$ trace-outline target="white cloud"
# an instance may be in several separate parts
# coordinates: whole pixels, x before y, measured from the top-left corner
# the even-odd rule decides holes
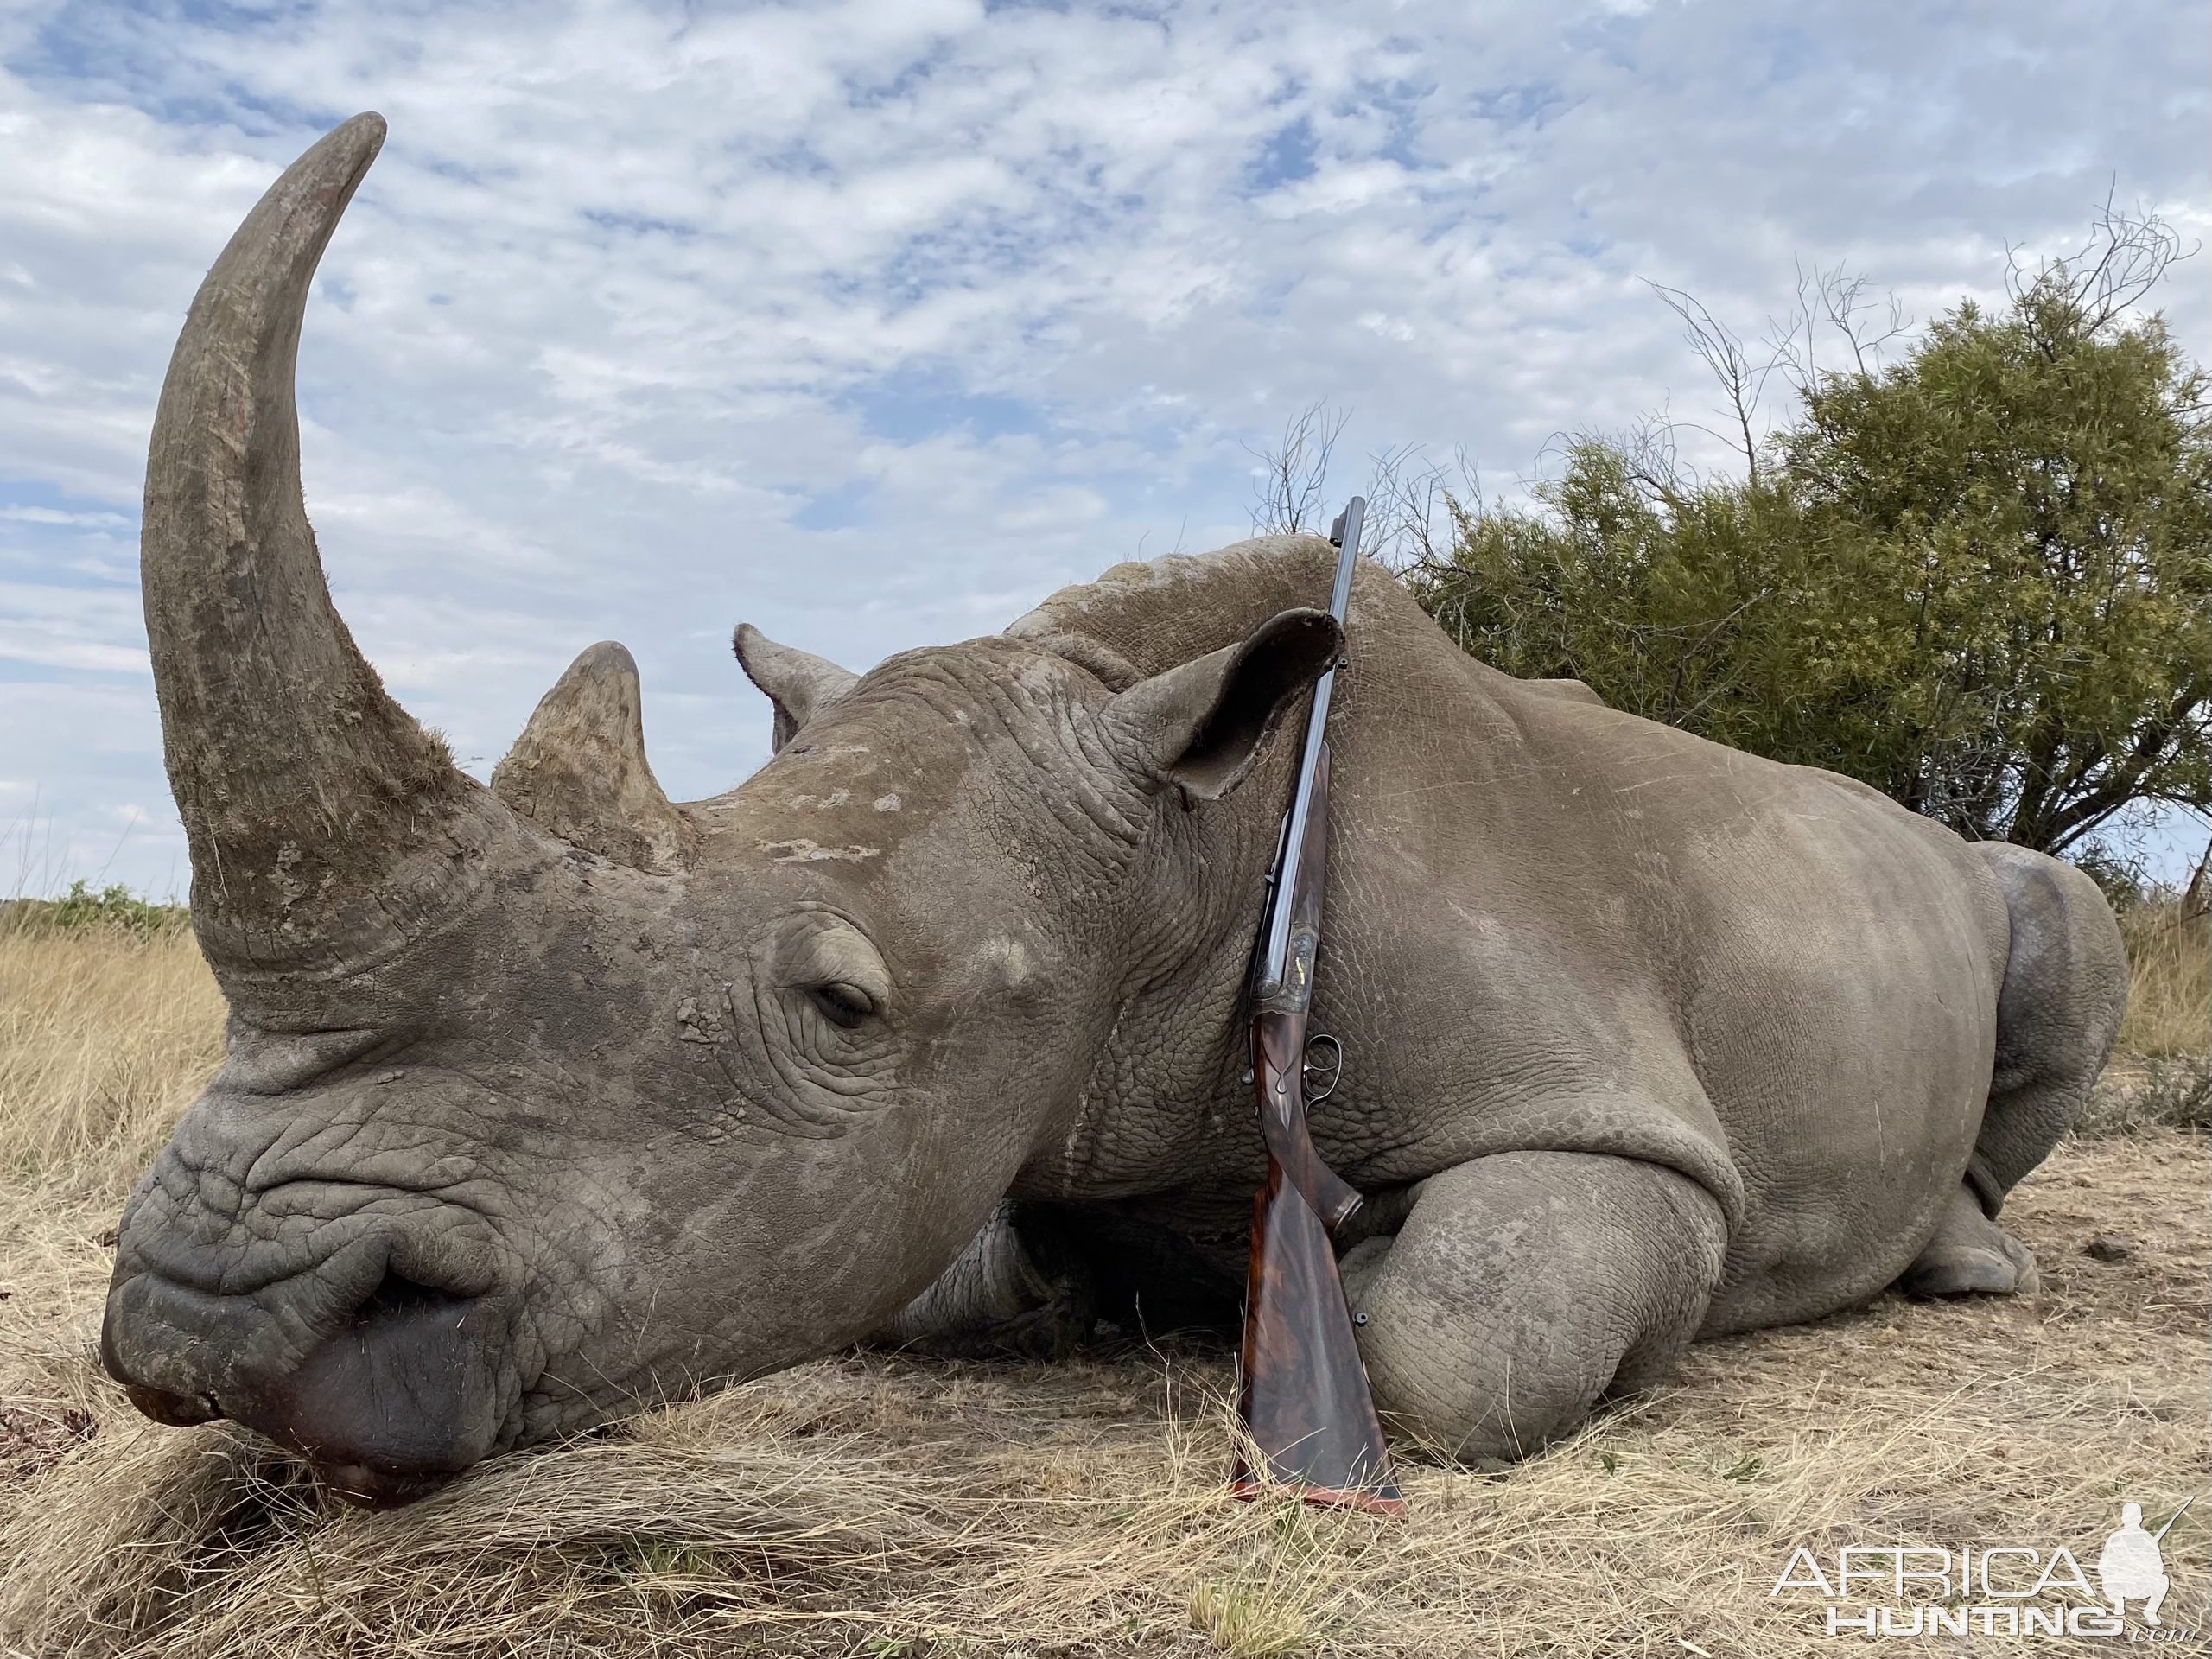
[[[1929,315],[1967,289],[1994,290],[2005,245],[2069,245],[2113,182],[2191,226],[2212,218],[2200,156],[2212,44],[2180,9],[2121,9],[2089,30],[2055,0],[1964,16],[1863,3],[1646,5],[1180,3],[1147,12],[893,0],[734,11],[596,0],[567,5],[306,6],[263,13],[29,5],[0,19],[0,776],[35,779],[64,845],[91,855],[112,807],[162,798],[129,549],[152,401],[198,277],[267,180],[324,126],[360,107],[385,111],[392,137],[327,257],[302,356],[308,493],[341,607],[410,705],[487,766],[575,649],[619,636],[642,661],[657,769],[678,794],[717,789],[762,757],[767,717],[728,660],[727,628],[740,617],[849,662],[995,626],[1054,587],[1138,552],[1209,545],[1242,531],[1249,442],[1319,394],[1357,410],[1344,453],[1406,442],[1467,451],[1508,487],[1553,434],[1702,399],[1697,372],[1639,277],[1684,285],[1752,327],[1788,302],[1795,261],[1851,261]],[[2212,355],[2212,306],[2192,273],[2166,296],[2183,342]],[[115,866],[158,884],[175,850],[137,831]],[[92,721],[133,734],[127,746],[75,741]]]
[[[45,525],[118,529],[130,525],[134,521],[122,514],[112,512],[70,512],[46,507],[16,505],[0,507],[0,521]]]

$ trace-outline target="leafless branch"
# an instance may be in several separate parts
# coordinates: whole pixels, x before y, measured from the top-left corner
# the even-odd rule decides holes
[[[1316,400],[1287,420],[1279,442],[1273,447],[1244,446],[1260,465],[1254,476],[1250,516],[1251,527],[1256,534],[1294,534],[1327,523],[1326,479],[1335,445],[1350,416],[1350,411],[1335,410],[1326,400]]]
[[[1762,353],[1747,346],[1740,336],[1714,316],[1702,302],[1683,290],[1649,281],[1646,283],[1683,322],[1685,340],[1713,374],[1727,403],[1724,414],[1732,429],[1728,440],[1743,453],[1750,475],[1756,479],[1760,472],[1758,415],[1768,378],[1789,360],[1783,350],[1770,345]]]
[[[1909,334],[1913,320],[1893,291],[1878,301],[1870,296],[1870,279],[1838,266],[1815,273],[1824,317],[1848,345],[1857,372],[1870,376],[1880,366],[1880,353],[1888,344]],[[1878,308],[1884,314],[1878,327],[1866,316]]]
[[[2154,211],[2139,204],[2132,208],[2120,208],[2109,189],[2086,242],[2074,252],[2027,266],[2018,248],[2008,247],[2007,294],[2017,303],[2040,289],[2054,291],[2078,310],[2082,321],[2092,330],[2104,327],[2140,301],[2162,279],[2171,265],[2195,256],[2200,245],[2188,243]]]
[[[1456,450],[1450,467],[1433,461],[1420,444],[1404,444],[1371,454],[1364,545],[1372,555],[1402,573],[1418,569],[1438,569],[1451,563],[1455,527],[1452,506],[1481,501],[1481,486],[1476,469],[1464,449]]]

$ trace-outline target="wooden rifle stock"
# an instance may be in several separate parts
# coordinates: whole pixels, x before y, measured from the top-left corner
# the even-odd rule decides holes
[[[1255,1458],[1240,1456],[1230,1483],[1233,1496],[1252,1497],[1275,1482],[1310,1502],[1398,1514],[1403,1508],[1361,1358],[1330,1237],[1360,1207],[1361,1196],[1319,1159],[1306,1121],[1306,1066],[1313,982],[1326,876],[1329,757],[1324,736],[1332,671],[1316,687],[1294,801],[1286,823],[1255,973],[1251,1076],[1268,1159],[1266,1183],[1255,1197],[1239,1377],[1239,1410]],[[1341,524],[1341,556],[1331,611],[1343,621],[1364,504],[1355,499]]]
[[[1231,1481],[1232,1496],[1257,1497],[1271,1481],[1308,1502],[1396,1515],[1404,1510],[1355,1339],[1327,1229],[1272,1158],[1266,1183],[1255,1198],[1239,1385],[1238,1410],[1255,1456],[1251,1462],[1240,1454]]]

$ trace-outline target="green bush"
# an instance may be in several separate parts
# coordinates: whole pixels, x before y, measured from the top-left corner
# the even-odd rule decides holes
[[[1508,673],[1580,678],[1609,703],[1764,755],[1846,772],[1974,839],[2001,839],[2109,865],[2116,816],[2145,802],[2212,809],[2212,378],[2183,355],[2158,316],[2130,310],[2176,253],[2156,223],[2107,225],[2097,258],[2047,264],[1994,312],[1962,302],[1885,366],[1853,335],[1850,369],[1816,372],[1807,355],[1792,360],[1793,414],[1764,442],[1751,437],[1760,369],[1738,340],[1681,296],[1675,302],[1732,397],[1744,475],[1700,479],[1675,463],[1671,426],[1652,422],[1630,436],[1576,439],[1531,508],[1450,500],[1451,545],[1407,570],[1408,585],[1464,648]],[[1849,336],[1854,286],[1829,313]]]
[[[117,883],[97,891],[79,879],[57,900],[16,899],[0,906],[0,929],[23,931],[85,931],[106,930],[144,937],[180,930],[188,925],[188,912],[184,906],[151,902],[136,895],[126,887]]]

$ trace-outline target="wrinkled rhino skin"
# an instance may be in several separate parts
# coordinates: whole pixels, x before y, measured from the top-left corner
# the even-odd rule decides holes
[[[2067,1125],[2115,1033],[2126,980],[2115,925],[2085,877],[2019,849],[1972,846],[1842,778],[1761,760],[1605,708],[1573,683],[1519,683],[1465,657],[1381,568],[1359,569],[1344,634],[1324,614],[1332,550],[1295,537],[1110,569],[988,638],[899,654],[861,676],[739,629],[740,661],[774,703],[774,758],[724,796],[671,804],[645,760],[635,664],[616,645],[584,652],[485,789],[388,696],[331,607],[300,494],[291,364],[315,264],[384,136],[372,115],[336,129],[275,184],[209,274],[172,361],[149,454],[143,570],[167,758],[193,853],[194,927],[232,1008],[226,1061],[128,1205],[102,1338],[106,1365],[162,1421],[231,1416],[297,1447],[357,1502],[404,1503],[489,1454],[886,1333],[953,1343],[1014,1331],[1047,1348],[1101,1313],[1175,1320],[1230,1318],[1262,1148],[1242,1088],[1243,979],[1294,745],[1273,734],[1338,653],[1329,912],[1316,1020],[1345,1045],[1345,1084],[1312,1114],[1319,1151],[1373,1198],[1344,1267],[1379,1407],[1398,1427],[1467,1455],[1522,1453],[1574,1423],[1599,1396],[1657,1375],[1694,1336],[1818,1317],[1912,1274],[1923,1293],[2012,1288],[1997,1207]]]

